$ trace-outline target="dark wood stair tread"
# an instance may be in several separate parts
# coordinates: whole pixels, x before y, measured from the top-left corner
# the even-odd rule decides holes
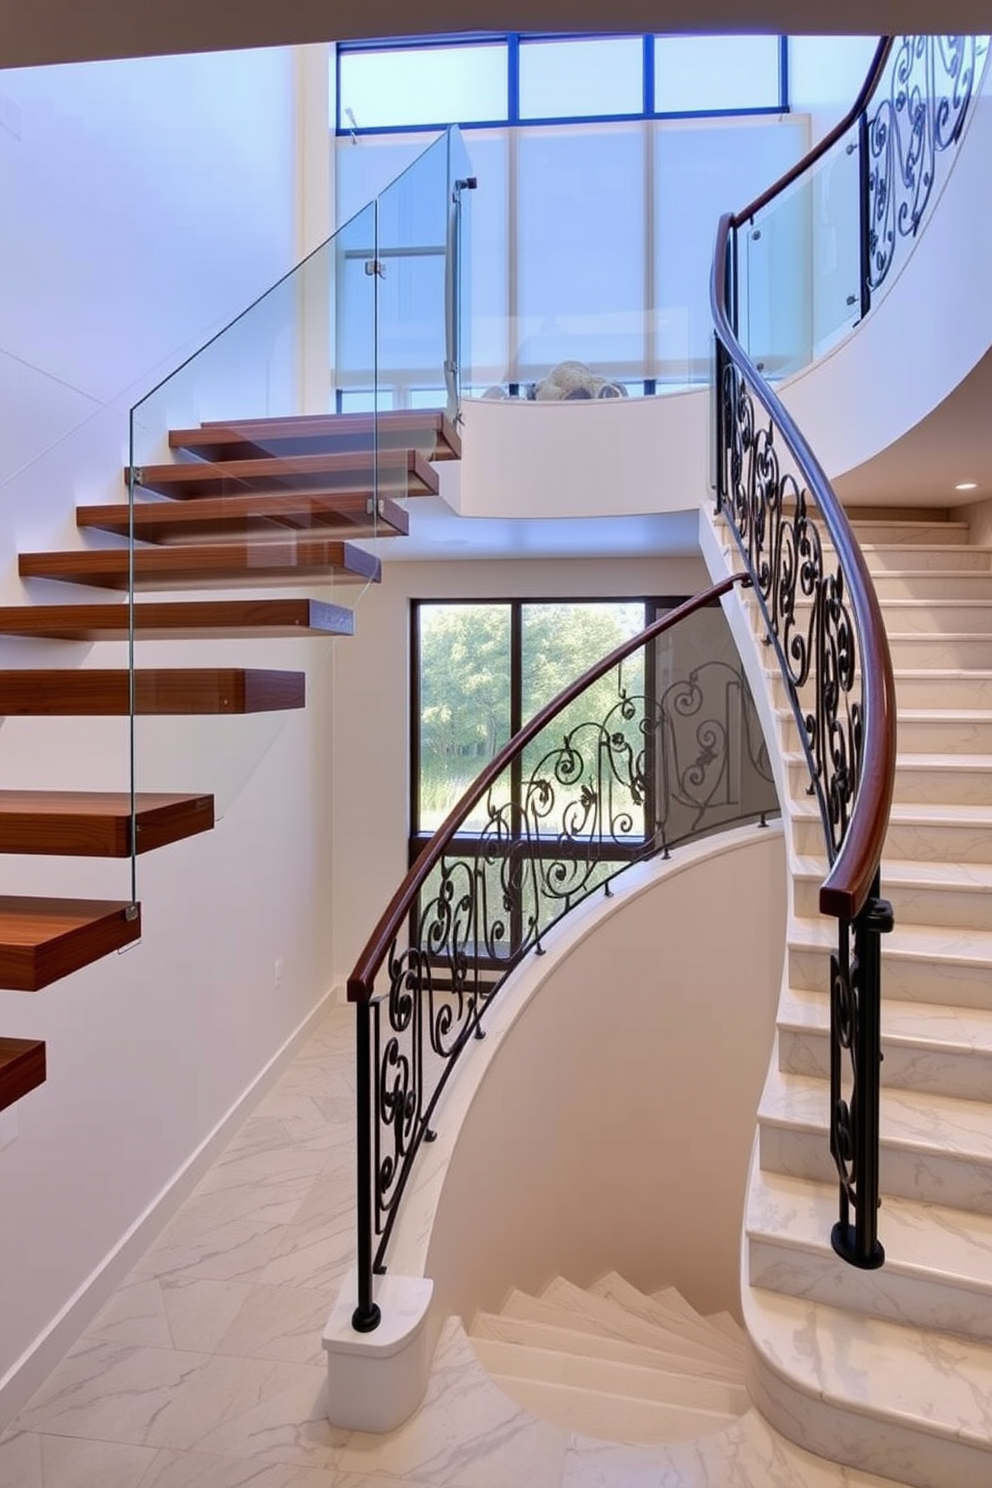
[[[0,790],[0,853],[125,857],[131,852],[131,801],[129,792],[84,792],[29,790]],[[146,852],[211,829],[215,825],[213,796],[141,792],[136,797],[137,852]]]
[[[135,671],[136,713],[144,715],[238,714],[303,708],[305,704],[305,672],[223,668],[170,669],[139,669]],[[129,673],[122,669],[85,669],[0,670],[0,715],[59,716],[128,716],[130,709]]]
[[[5,1109],[46,1081],[46,1045],[41,1041],[0,1037],[0,1110]]]
[[[439,487],[438,475],[424,457],[414,450],[381,450],[373,463],[371,452],[314,454],[210,461],[194,460],[170,464],[141,466],[136,472],[136,485],[176,499],[245,494],[249,492],[326,493],[337,491],[360,493],[391,491],[395,494],[437,494]],[[129,481],[129,470],[125,467],[125,483]]]
[[[373,436],[373,416],[369,414],[296,415],[288,418],[211,421],[196,429],[173,430],[169,436],[170,447],[185,450],[209,459],[227,459],[267,453],[296,454],[339,448],[370,449]],[[387,410],[376,415],[374,432],[378,450],[411,447],[423,452],[429,460],[458,459],[461,455],[461,438],[447,414],[436,410]]]
[[[201,498],[191,502],[158,501],[136,502],[133,510],[134,536],[141,541],[163,543],[224,536],[266,539],[286,537],[286,528],[302,530],[339,531],[355,537],[408,535],[409,521],[406,511],[389,498],[379,498],[377,516],[370,515],[370,498],[365,495],[302,494],[266,493]],[[77,507],[77,527],[104,530],[129,538],[132,522],[128,503]]]
[[[134,575],[136,588],[177,588],[195,586],[271,584],[333,578],[339,582],[376,582],[380,574],[379,559],[352,543],[294,533],[283,538],[252,542],[225,542],[134,548]],[[129,588],[130,563],[128,547],[101,549],[78,549],[55,552],[31,552],[19,554],[20,577],[42,577],[125,591]]]
[[[131,906],[126,902],[32,897],[0,896],[0,988],[18,991],[35,991],[141,938],[140,906]],[[127,918],[132,908],[135,917]]]
[[[222,638],[245,638],[353,635],[355,615],[347,608],[308,598],[266,598],[162,601],[141,601],[134,606],[135,635],[139,640]],[[129,604],[120,602],[100,602],[91,604],[75,604],[0,606],[0,634],[93,642],[126,638],[129,633]]]

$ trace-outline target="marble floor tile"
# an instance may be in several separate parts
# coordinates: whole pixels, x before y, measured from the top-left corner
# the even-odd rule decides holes
[[[256,1281],[277,1250],[288,1222],[294,1217],[314,1180],[310,1180],[291,1200],[269,1206],[260,1199],[254,1210],[238,1212],[247,1206],[248,1192],[238,1193],[232,1212],[229,1194],[206,1194],[189,1198],[161,1236],[132,1269],[131,1279],[205,1278],[215,1280]]]
[[[404,1475],[446,1488],[507,1488],[517,1484],[532,1488],[560,1488],[567,1433],[522,1411],[493,1384],[474,1354],[458,1322],[447,1323],[435,1358],[428,1393],[420,1410],[397,1430],[385,1436],[353,1432],[340,1456],[343,1472],[369,1475],[377,1472],[403,1479]]]
[[[162,1349],[130,1348],[95,1342],[66,1358],[18,1418],[18,1426],[48,1434],[189,1450],[217,1430],[295,1389],[311,1392],[321,1384],[324,1371],[274,1361],[233,1358]]]
[[[251,1285],[245,1282],[180,1276],[162,1280],[161,1286],[164,1308],[174,1347],[180,1351],[214,1352],[252,1291]]]
[[[158,1453],[154,1448],[75,1438],[42,1435],[32,1432],[19,1432],[0,1439],[0,1483],[3,1488],[136,1488]]]
[[[355,1250],[354,1199],[351,1183],[340,1177],[322,1177],[317,1181],[292,1222],[282,1228],[273,1254],[257,1280],[264,1284],[297,1286],[323,1290],[328,1293],[337,1289],[354,1260]]]
[[[321,1365],[326,1362],[321,1340],[324,1327],[337,1295],[335,1288],[323,1289],[294,1286],[255,1285],[251,1288],[220,1340],[215,1346],[218,1352],[243,1357],[269,1358],[289,1362]]]
[[[158,1453],[150,1469],[141,1481],[140,1488],[334,1488],[335,1476],[333,1469],[314,1469],[284,1464],[260,1464],[250,1459],[165,1450]]]
[[[286,1383],[283,1389],[259,1394],[253,1401],[245,1390],[219,1423],[192,1443],[198,1452],[250,1459],[259,1466],[279,1464],[303,1466],[328,1471],[336,1467],[349,1434],[331,1426],[327,1419],[326,1367],[266,1363],[266,1369],[280,1371]],[[230,1364],[241,1366],[262,1361],[230,1360]]]
[[[130,1345],[173,1348],[173,1340],[165,1310],[161,1287],[157,1278],[127,1278],[84,1330],[83,1339]]]

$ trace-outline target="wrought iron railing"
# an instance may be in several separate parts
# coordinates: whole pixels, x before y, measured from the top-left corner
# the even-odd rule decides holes
[[[394,895],[347,983],[357,1016],[358,1170],[358,1304],[352,1320],[358,1331],[372,1331],[380,1321],[373,1291],[418,1147],[432,1138],[436,1104],[459,1057],[473,1039],[483,1037],[485,1012],[509,972],[531,951],[542,954],[544,936],[555,922],[630,865],[701,834],[778,811],[772,772],[748,687],[716,601],[745,577],[737,575],[672,611],[604,658],[537,714],[493,759],[446,818]],[[481,828],[460,831],[469,818]]]
[[[851,297],[863,317],[900,252],[899,244],[915,236],[935,187],[935,160],[960,138],[969,103],[987,51],[987,38],[925,36],[882,39],[866,82],[850,113],[807,158],[744,210],[719,222],[710,295],[716,327],[716,501],[743,557],[792,706],[821,812],[829,871],[820,891],[820,910],[838,921],[838,951],[831,959],[830,1145],[839,1180],[839,1217],[832,1234],[833,1247],[847,1262],[867,1269],[885,1260],[877,1232],[880,1077],[881,935],[893,927],[892,907],[880,895],[880,865],[894,782],[896,714],[892,665],[881,613],[869,573],[843,510],[811,448],[739,339],[738,235],[756,236],[755,221],[836,148],[859,152],[860,292]]]

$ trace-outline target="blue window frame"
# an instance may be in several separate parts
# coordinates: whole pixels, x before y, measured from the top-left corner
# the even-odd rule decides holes
[[[762,36],[473,33],[458,35],[337,43],[335,131],[343,136],[443,128],[456,123],[468,129],[499,125],[692,117],[703,114],[780,113],[788,111],[787,37]]]

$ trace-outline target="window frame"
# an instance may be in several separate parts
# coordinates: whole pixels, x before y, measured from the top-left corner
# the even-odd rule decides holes
[[[464,130],[506,127],[652,120],[733,117],[744,115],[778,115],[790,112],[788,53],[788,35],[776,33],[779,46],[779,96],[777,104],[729,109],[655,110],[655,37],[678,33],[639,33],[642,44],[642,84],[641,109],[627,113],[585,114],[520,117],[520,46],[535,42],[593,41],[629,38],[632,33],[598,32],[481,32],[443,33],[427,37],[396,37],[373,40],[351,40],[335,43],[335,136],[358,138],[364,135],[402,134],[446,129],[455,122]],[[359,126],[342,120],[341,60],[349,54],[395,51],[414,51],[477,45],[505,45],[507,66],[507,117],[473,121],[447,120],[407,125]]]
[[[416,597],[409,600],[409,697],[408,866],[412,867],[436,832],[417,829],[420,819],[420,753],[421,679],[418,612],[424,606],[477,605],[489,604],[507,606],[510,611],[510,697],[509,738],[513,737],[522,725],[523,673],[523,611],[525,606],[575,604],[639,604],[644,606],[644,627],[684,602],[691,596],[642,594],[610,595],[496,596]],[[646,688],[654,685],[654,648],[646,656]],[[479,841],[479,833],[458,831],[453,840],[470,845]],[[519,791],[522,781],[518,770],[510,785],[514,794]],[[629,856],[634,857],[639,849],[632,843]],[[622,858],[626,854],[619,847],[615,856]]]

